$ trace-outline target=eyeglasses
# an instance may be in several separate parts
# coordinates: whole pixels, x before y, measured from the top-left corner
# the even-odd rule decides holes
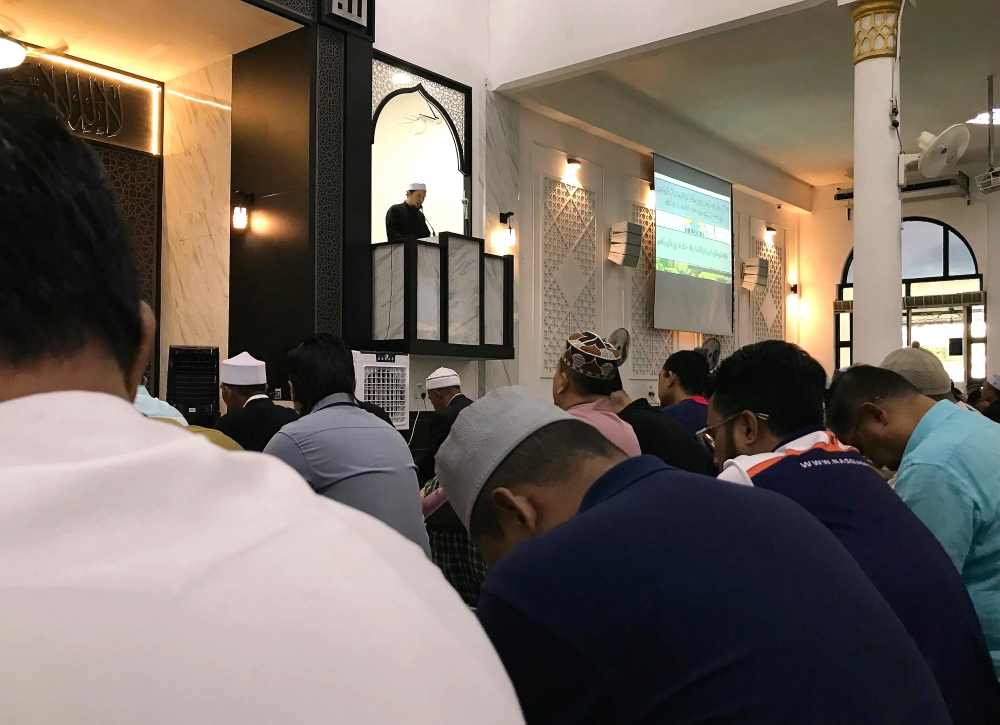
[[[751,411],[741,411],[727,417],[715,424],[704,428],[700,430],[695,434],[695,438],[710,455],[714,457],[716,448],[715,447],[714,435],[712,431],[736,419],[745,412],[749,412],[759,420],[764,422],[768,421],[770,416],[764,413],[755,413]]]

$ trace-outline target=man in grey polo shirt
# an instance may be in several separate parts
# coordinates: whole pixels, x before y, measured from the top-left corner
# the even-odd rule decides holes
[[[264,453],[274,455],[298,471],[317,493],[371,515],[420,546],[429,557],[429,545],[423,522],[416,468],[405,441],[392,426],[358,407],[354,400],[355,380],[352,352],[343,341],[332,335],[323,333],[311,336],[288,354],[287,367],[293,401],[302,418],[284,426],[265,447]]]

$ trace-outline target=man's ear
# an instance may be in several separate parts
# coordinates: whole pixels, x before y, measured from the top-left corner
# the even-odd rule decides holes
[[[870,402],[866,402],[862,404],[860,411],[860,418],[862,422],[867,422],[884,427],[889,424],[888,416],[885,410],[874,403]]]
[[[513,493],[510,489],[503,487],[497,487],[491,495],[494,506],[498,509],[497,516],[503,530],[520,529],[530,536],[538,535],[538,513],[533,505],[526,497]]]
[[[734,432],[738,440],[741,437],[747,446],[752,446],[757,440],[760,434],[759,422],[756,416],[749,411],[743,411],[740,415],[734,422]]]
[[[156,324],[155,317],[150,307],[145,301],[141,301],[139,306],[140,320],[140,336],[139,345],[131,369],[124,371],[124,384],[130,401],[134,400],[139,385],[150,359],[155,342]]]
[[[557,394],[561,394],[565,392],[569,385],[568,376],[564,370],[560,366],[556,371],[554,376]]]

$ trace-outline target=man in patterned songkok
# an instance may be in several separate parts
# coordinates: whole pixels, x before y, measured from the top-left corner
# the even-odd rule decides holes
[[[631,426],[618,417],[610,398],[614,388],[615,374],[621,361],[621,352],[614,346],[593,332],[583,331],[570,335],[553,377],[552,395],[555,404],[570,414],[598,429],[604,436],[629,456],[637,456],[641,454],[639,443]]]

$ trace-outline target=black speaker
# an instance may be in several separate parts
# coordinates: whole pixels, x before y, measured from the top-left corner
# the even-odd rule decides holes
[[[190,424],[213,428],[220,412],[219,393],[219,349],[215,347],[170,346],[168,358],[167,389],[166,400],[181,412]]]

